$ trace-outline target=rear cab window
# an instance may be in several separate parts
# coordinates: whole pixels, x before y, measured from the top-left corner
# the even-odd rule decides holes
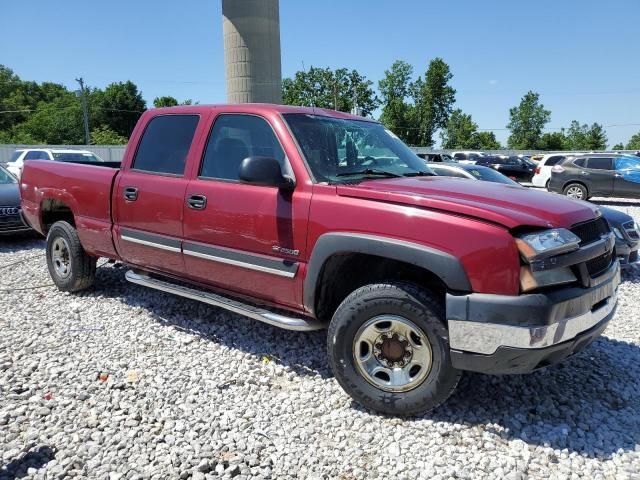
[[[186,161],[199,120],[199,116],[192,114],[168,115],[157,116],[150,120],[139,143],[131,168],[135,170],[150,173],[180,176],[184,175]]]
[[[24,152],[23,150],[16,150],[11,156],[9,160],[9,162],[14,162],[18,160],[19,158]]]

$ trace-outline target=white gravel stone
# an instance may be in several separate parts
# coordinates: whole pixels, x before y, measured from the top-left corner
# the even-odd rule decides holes
[[[71,296],[49,286],[28,290],[3,291],[12,287],[42,286],[50,283],[43,255],[43,240],[0,240],[0,363],[0,478],[60,478],[77,476],[106,479],[225,478],[428,478],[455,479],[639,478],[640,461],[640,266],[623,275],[618,311],[604,335],[570,361],[530,375],[496,377],[474,374],[465,375],[456,394],[437,410],[420,418],[404,419],[373,414],[352,402],[329,373],[325,349],[325,334],[287,332],[195,302],[127,284],[121,266],[100,266],[94,288]],[[640,202],[611,199],[600,203],[625,211],[640,221]],[[24,259],[19,265],[1,267]]]

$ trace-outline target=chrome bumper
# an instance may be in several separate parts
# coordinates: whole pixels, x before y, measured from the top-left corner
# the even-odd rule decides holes
[[[523,327],[467,321],[449,321],[450,346],[452,349],[488,355],[495,353],[499,347],[508,347],[526,349],[533,349],[542,348],[565,342],[594,327],[610,314],[616,306],[617,298],[617,289],[615,294],[607,299],[596,309],[580,315],[563,319],[556,323],[542,327]]]

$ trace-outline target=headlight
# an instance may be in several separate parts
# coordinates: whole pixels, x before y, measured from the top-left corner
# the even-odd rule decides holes
[[[624,237],[622,233],[617,227],[613,227],[613,231],[616,237],[621,240],[624,240]]]
[[[533,233],[521,235],[516,237],[516,244],[521,254],[528,263],[537,260],[573,251],[579,249],[580,238],[568,230],[563,228],[551,229]]]

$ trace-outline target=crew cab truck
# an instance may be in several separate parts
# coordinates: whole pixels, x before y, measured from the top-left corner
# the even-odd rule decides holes
[[[97,257],[107,257],[128,266],[127,281],[215,305],[290,330],[327,329],[328,360],[338,382],[354,399],[372,409],[393,414],[415,414],[433,409],[452,393],[464,369],[494,374],[525,373],[561,361],[584,348],[603,331],[614,314],[620,273],[614,250],[614,236],[596,206],[580,201],[506,185],[437,176],[392,133],[373,120],[324,109],[255,104],[161,108],[144,112],[134,130],[120,166],[27,161],[21,181],[22,207],[29,224],[47,237],[46,256],[51,278],[62,291],[77,291],[93,285]]]

